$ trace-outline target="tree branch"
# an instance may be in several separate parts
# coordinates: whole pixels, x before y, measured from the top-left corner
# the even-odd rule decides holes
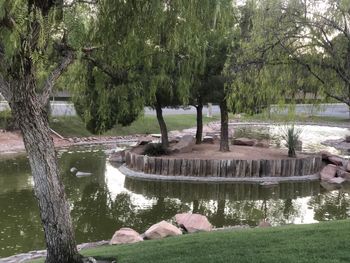
[[[115,69],[111,68],[100,61],[97,60],[88,55],[87,55],[83,57],[85,59],[91,63],[108,76],[112,79],[113,83],[113,84],[117,85],[124,84],[128,82],[128,71],[123,69]]]
[[[41,99],[42,103],[44,107],[48,102],[54,85],[56,81],[63,73],[74,60],[75,58],[75,54],[73,50],[67,49],[64,54],[61,61],[57,67],[52,71],[48,77],[45,82]]]

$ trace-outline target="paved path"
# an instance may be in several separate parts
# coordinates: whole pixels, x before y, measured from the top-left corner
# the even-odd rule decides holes
[[[344,118],[349,118],[349,110],[346,104],[339,103],[332,104],[322,104],[315,106],[311,104],[298,104],[296,107],[296,112],[300,114],[301,113],[317,116],[324,116]],[[63,101],[57,101],[51,102],[52,116],[72,116],[76,114],[76,112],[72,103]],[[171,108],[164,108],[163,111],[164,115],[194,114],[196,114],[196,110],[193,106],[188,106],[190,107],[173,109]],[[156,115],[156,111],[148,107],[145,107],[145,115]],[[212,109],[212,115],[219,115],[220,111],[219,107],[213,104]],[[271,111],[286,113],[286,110],[280,109],[276,106],[272,106]],[[6,102],[0,102],[0,111],[4,110],[9,107]],[[204,107],[203,112],[207,116],[208,111],[207,107]]]

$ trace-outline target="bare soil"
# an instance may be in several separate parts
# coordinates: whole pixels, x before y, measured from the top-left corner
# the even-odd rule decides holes
[[[5,153],[14,153],[21,152],[25,151],[25,149],[22,137],[19,131],[15,131],[17,132],[0,132],[0,154]],[[53,135],[53,139],[56,147],[59,147],[68,146],[72,143],[64,139],[61,139]]]
[[[145,136],[140,135],[124,136],[100,136],[82,137],[66,138],[62,139],[53,134],[51,134],[56,148],[68,147],[75,145],[83,145],[100,144],[109,145],[112,143],[122,143],[126,141],[150,140],[152,138]],[[5,132],[0,129],[0,155],[5,156],[21,153],[25,152],[25,149],[22,137],[19,131],[13,132]]]
[[[166,157],[175,158],[200,159],[221,160],[233,159],[244,160],[253,160],[264,159],[268,160],[281,159],[289,159],[287,149],[267,148],[246,146],[230,145],[230,152],[219,152],[219,144],[202,144],[200,145],[195,145],[192,152],[186,153],[178,153],[169,155]],[[307,154],[297,154],[297,158],[307,157]]]

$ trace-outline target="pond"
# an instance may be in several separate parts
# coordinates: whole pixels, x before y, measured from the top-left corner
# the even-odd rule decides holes
[[[262,218],[269,218],[273,225],[311,223],[327,220],[350,218],[350,185],[346,185],[341,189],[330,191],[322,187],[319,182],[304,182],[282,183],[277,186],[268,188],[255,184],[217,184],[143,181],[127,178],[107,160],[105,150],[99,147],[65,149],[59,152],[59,160],[63,178],[70,205],[78,243],[109,239],[118,228],[129,226],[142,233],[151,225],[162,220],[169,220],[178,212],[196,212],[206,215],[212,224],[217,227],[240,225],[256,226]],[[0,159],[0,232],[0,257],[5,257],[13,254],[45,248],[36,200],[33,194],[33,182],[26,156],[19,156],[14,158]],[[348,129],[308,126],[304,126],[303,138],[305,149],[328,149],[337,154],[337,150],[321,146],[320,141],[328,139],[337,139],[349,133]],[[75,177],[69,170],[74,167],[81,171],[91,172],[92,176],[80,178]]]

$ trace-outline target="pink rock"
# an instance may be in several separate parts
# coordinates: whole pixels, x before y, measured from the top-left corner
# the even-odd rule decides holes
[[[115,233],[109,243],[110,245],[119,244],[135,243],[138,242],[143,241],[143,238],[134,230],[130,228],[122,228],[115,232]]]
[[[171,224],[165,221],[162,221],[158,223],[151,226],[145,233],[145,237],[148,239],[158,239],[170,236],[182,235],[182,231],[178,228]]]
[[[179,141],[178,143],[168,148],[170,152],[179,153],[184,153],[191,152],[195,144],[195,138],[191,135],[184,135]]]
[[[337,166],[332,164],[329,164],[323,168],[320,173],[321,179],[321,180],[328,181],[336,176],[337,170]]]
[[[192,233],[202,231],[210,231],[212,230],[212,226],[206,217],[202,215],[198,214],[183,213],[181,214],[177,214],[175,217],[177,224],[184,228],[188,233]]]
[[[343,161],[344,159],[340,157],[335,155],[332,155],[328,157],[328,161],[333,164],[338,166],[342,166],[343,165]]]

